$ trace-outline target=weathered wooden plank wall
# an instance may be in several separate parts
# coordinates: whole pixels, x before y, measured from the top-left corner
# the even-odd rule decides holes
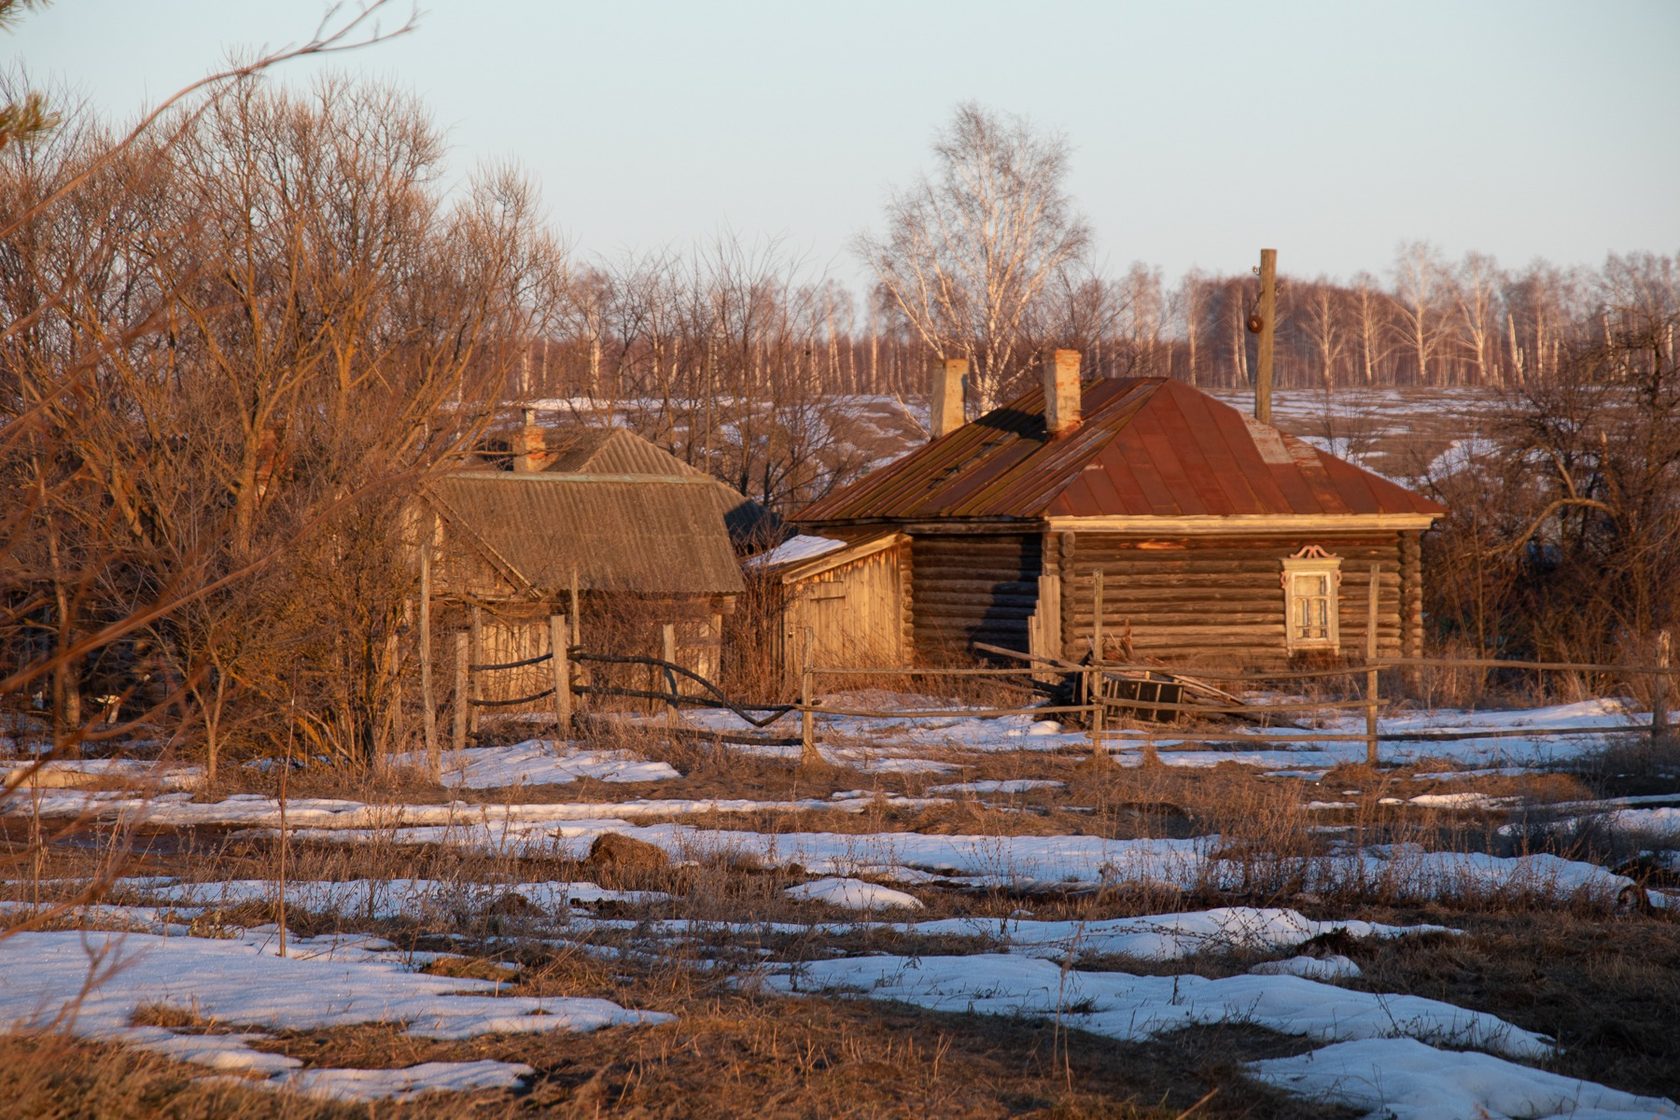
[[[1087,651],[1093,627],[1093,572],[1104,573],[1104,631],[1116,641],[1129,632],[1134,654],[1177,663],[1214,659],[1276,664],[1288,660],[1285,632],[1286,598],[1281,582],[1282,560],[1311,543],[1341,558],[1340,643],[1343,653],[1359,654],[1365,647],[1367,590],[1372,564],[1380,564],[1378,646],[1380,656],[1401,656],[1409,645],[1421,645],[1415,619],[1421,600],[1415,543],[1404,551],[1398,533],[1152,538],[1116,533],[1062,533],[1051,551],[1061,569],[1064,657],[1079,658]]]
[[[1028,619],[1037,607],[1037,581],[1042,569],[1040,534],[916,534],[912,538],[912,588],[914,644],[917,657],[932,662],[970,655],[975,641],[1026,651],[1028,647]]]
[[[787,589],[784,610],[784,650],[797,650],[808,627],[812,635],[811,658],[814,667],[899,666],[906,662],[901,549],[894,546],[800,580]]]

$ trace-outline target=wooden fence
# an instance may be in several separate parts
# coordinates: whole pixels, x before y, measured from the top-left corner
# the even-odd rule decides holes
[[[562,734],[570,727],[581,699],[633,699],[662,705],[673,714],[680,707],[728,710],[760,730],[797,711],[803,760],[816,762],[816,716],[822,714],[868,720],[1076,716],[1083,720],[1093,753],[1106,755],[1109,742],[1152,742],[1162,735],[1161,723],[1212,718],[1269,726],[1282,717],[1339,711],[1363,711],[1366,725],[1361,733],[1290,727],[1286,737],[1223,728],[1212,732],[1175,728],[1169,736],[1181,742],[1230,744],[1365,743],[1367,763],[1379,765],[1381,744],[1447,742],[1481,739],[1647,734],[1656,742],[1669,735],[1668,686],[1674,671],[1668,634],[1662,633],[1656,665],[1604,665],[1495,659],[1377,658],[1373,651],[1360,663],[1300,670],[1183,669],[1151,664],[1098,661],[1079,663],[987,646],[987,653],[1019,660],[1019,667],[876,667],[816,668],[806,656],[797,703],[754,704],[731,699],[714,683],[675,662],[672,628],[665,626],[663,658],[588,652],[571,643],[566,615],[549,618],[551,652],[510,662],[471,663],[466,632],[455,635],[454,747],[461,750],[481,708],[527,706],[552,698],[555,721]],[[1654,678],[1650,726],[1509,728],[1471,731],[1380,731],[1382,671],[1495,669]],[[1050,701],[989,707],[879,708],[837,705],[820,698],[818,680],[866,679],[989,680]],[[1343,678],[1352,681],[1365,677],[1360,694],[1348,700],[1248,702],[1211,684],[1216,681],[1236,687]],[[476,688],[477,674],[512,670],[549,663],[552,685],[531,695],[502,700],[483,699]],[[590,664],[647,666],[663,678],[664,689],[610,687],[573,680],[576,666]],[[427,721],[427,757],[435,771],[440,761],[431,719]]]
[[[1293,743],[1365,743],[1367,764],[1380,765],[1380,744],[1446,742],[1486,739],[1641,734],[1660,742],[1669,735],[1668,685],[1675,672],[1668,631],[1660,635],[1656,665],[1612,665],[1496,659],[1378,658],[1373,650],[1359,663],[1300,670],[1254,670],[1184,669],[1153,664],[1097,661],[1081,664],[991,647],[985,652],[1021,659],[1023,667],[979,669],[873,667],[820,669],[807,665],[802,678],[801,705],[806,725],[802,735],[806,751],[814,755],[812,719],[815,712],[869,719],[952,717],[987,719],[1021,715],[1077,714],[1084,717],[1093,751],[1101,753],[1108,742],[1151,742],[1162,735],[1158,726],[1115,726],[1110,720],[1130,715],[1134,723],[1159,722],[1159,718],[1214,717],[1265,724],[1280,716],[1358,709],[1366,714],[1363,733],[1291,728],[1286,741]],[[1553,727],[1451,731],[1381,732],[1379,719],[1386,705],[1379,688],[1383,670],[1498,669],[1654,678],[1651,720],[1649,726]],[[843,709],[822,703],[815,686],[817,678],[897,677],[962,678],[985,676],[1025,678],[1020,687],[1041,689],[1048,671],[1075,683],[1075,704],[1056,706],[906,710]],[[1217,681],[1240,686],[1356,677],[1365,676],[1363,692],[1356,700],[1246,703],[1227,693],[1228,703],[1165,698],[1159,688],[1153,697],[1130,685]],[[1225,729],[1203,733],[1174,730],[1170,737],[1183,742],[1279,745],[1281,737]]]

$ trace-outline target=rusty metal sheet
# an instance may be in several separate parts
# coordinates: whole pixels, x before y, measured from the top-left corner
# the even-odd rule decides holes
[[[811,523],[1082,516],[1311,515],[1347,513],[1442,514],[1443,508],[1381,477],[1333,457],[1296,438],[1248,420],[1243,414],[1190,386],[1165,378],[1102,379],[1084,386],[1080,425],[1071,433],[1052,439],[1045,428],[1042,389],[1036,389],[803,509],[795,520]]]

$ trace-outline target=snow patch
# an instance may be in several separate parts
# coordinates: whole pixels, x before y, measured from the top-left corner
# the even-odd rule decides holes
[[[1339,1042],[1303,1055],[1253,1062],[1248,1068],[1259,1080],[1298,1095],[1369,1110],[1368,1116],[1385,1120],[1484,1120],[1647,1120],[1680,1117],[1680,1110],[1668,1099],[1636,1096],[1597,1084],[1519,1065],[1488,1054],[1444,1051],[1412,1038],[1371,1038]]]
[[[86,1038],[127,1043],[221,1070],[243,1070],[269,1075],[301,1065],[296,1059],[260,1052],[249,1045],[260,1033],[199,1035],[162,1027],[131,1025],[137,1008],[150,1005],[178,1006],[214,1022],[283,1030],[314,1030],[367,1023],[399,1023],[415,1037],[456,1040],[487,1034],[562,1030],[581,1031],[668,1021],[668,1014],[627,1010],[605,999],[498,996],[498,982],[415,973],[386,951],[389,945],[370,939],[296,938],[287,957],[280,958],[273,935],[253,933],[222,939],[81,931],[16,933],[6,941],[4,982],[0,984],[0,1029],[30,1029],[52,1024]],[[399,1076],[385,1083],[402,1092]]]
[[[805,962],[788,975],[770,977],[771,985],[787,991],[843,991],[943,1011],[1012,1016],[1056,1017],[1065,1025],[1125,1041],[1143,1041],[1187,1026],[1243,1022],[1326,1042],[1368,1038],[1423,1037],[1457,1046],[1487,1048],[1511,1057],[1541,1060],[1553,1050],[1551,1040],[1492,1015],[1417,996],[1354,991],[1293,976],[1240,975],[1213,980],[1193,975],[1150,976],[1068,969],[1049,961],[991,954],[986,955],[909,957],[886,955]]]
[[[833,906],[850,910],[871,911],[885,909],[905,909],[918,910],[923,908],[921,901],[907,893],[853,878],[831,877],[812,881],[787,888],[784,893],[795,900],[820,902]]]
[[[1351,959],[1341,955],[1333,955],[1322,958],[1302,955],[1278,961],[1262,962],[1249,969],[1251,975],[1291,975],[1312,980],[1329,981],[1356,978],[1362,975],[1360,967]]]
[[[583,777],[613,783],[649,782],[678,779],[682,775],[667,763],[644,760],[624,751],[567,750],[550,740],[528,740],[511,746],[467,749],[442,752],[442,781],[447,787],[485,789],[571,783]],[[428,764],[424,752],[398,754],[393,761],[398,766],[422,769]]]

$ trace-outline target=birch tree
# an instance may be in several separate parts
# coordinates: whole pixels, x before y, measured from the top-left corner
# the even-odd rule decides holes
[[[1450,296],[1451,281],[1450,274],[1433,246],[1424,241],[1412,241],[1401,244],[1395,268],[1395,304],[1397,312],[1396,332],[1401,344],[1413,357],[1417,384],[1429,384],[1431,371],[1447,337],[1445,331],[1446,303]]]
[[[969,360],[972,404],[983,411],[992,407],[1031,358],[1022,342],[1022,329],[1059,275],[1079,262],[1089,249],[1092,234],[1083,217],[1076,212],[1064,186],[1071,148],[1064,136],[1039,131],[1023,118],[1000,114],[972,102],[959,105],[949,125],[935,136],[933,173],[888,199],[885,235],[861,234],[854,247],[873,272],[879,298],[908,324],[936,356]]]
[[[1502,384],[1504,379],[1500,360],[1500,294],[1505,278],[1493,257],[1473,251],[1466,255],[1459,269],[1456,287],[1457,323],[1464,346],[1475,368],[1477,383],[1482,386]]]

